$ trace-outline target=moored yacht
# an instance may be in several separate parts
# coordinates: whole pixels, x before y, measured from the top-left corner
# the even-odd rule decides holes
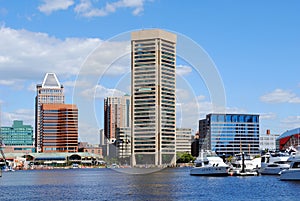
[[[252,157],[251,156],[244,153],[240,153],[242,154],[236,154],[233,159],[232,158],[231,164],[234,170],[235,169],[242,169],[242,168],[246,171],[251,171],[256,170],[261,167],[261,165],[260,158],[256,158]]]
[[[229,166],[223,162],[223,159],[219,157],[216,153],[208,151],[205,152],[204,153],[202,149],[199,158],[198,156],[194,163],[194,167],[190,170],[190,175],[205,176],[228,176],[228,172]]]
[[[273,152],[271,153],[267,153],[261,157],[261,166],[260,173],[263,175],[278,175],[281,171],[289,168],[290,166],[290,161],[288,160],[290,157],[291,156],[287,153],[277,152]]]
[[[291,161],[289,169],[284,170],[279,173],[280,175],[280,180],[295,181],[300,181],[300,155],[299,153],[294,156],[291,157],[287,160]]]
[[[229,171],[229,175],[234,176],[257,176],[258,174],[258,170],[260,167],[260,159],[258,158],[253,158],[249,155],[244,154],[246,153],[242,153],[240,154],[236,154],[232,160],[231,163],[231,168]]]

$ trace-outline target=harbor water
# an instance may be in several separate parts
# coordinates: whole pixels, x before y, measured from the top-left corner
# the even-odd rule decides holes
[[[101,168],[97,169],[76,169],[36,170],[32,170],[9,172],[4,172],[0,178],[1,200],[103,200],[273,200],[299,200],[300,196],[300,182],[296,182],[280,181],[278,176],[274,176],[224,177],[202,177],[189,175],[189,168],[169,168],[150,174],[141,174],[135,175],[131,174],[121,173],[112,169]]]

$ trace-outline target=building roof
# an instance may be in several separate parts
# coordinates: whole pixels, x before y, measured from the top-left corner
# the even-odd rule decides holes
[[[294,128],[296,129],[289,130],[280,135],[277,139],[278,140],[288,137],[292,136],[296,134],[299,134],[300,132],[300,127],[298,128]]]
[[[166,40],[170,41],[174,43],[176,43],[177,37],[177,35],[170,32],[165,31],[160,29],[148,29],[146,30],[141,30],[132,32],[131,35],[132,40],[140,40],[151,39],[162,38]]]
[[[73,153],[62,152],[58,153],[26,153],[28,154],[22,153],[5,153],[5,157],[9,159],[20,157],[23,157],[27,155],[31,156],[36,160],[66,160],[68,156],[69,157],[73,155],[78,155],[82,158],[90,158],[88,157],[95,158],[102,158],[102,156],[101,155],[85,152],[75,152]]]
[[[61,88],[61,85],[56,76],[55,73],[47,73],[44,78],[42,85],[43,88]]]
[[[71,109],[76,110],[77,108],[77,106],[73,104],[66,104],[62,103],[59,103],[55,104],[43,104],[42,107],[43,110],[60,110]]]

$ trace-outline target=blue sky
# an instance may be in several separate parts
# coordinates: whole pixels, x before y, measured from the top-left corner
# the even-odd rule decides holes
[[[280,133],[300,126],[299,108],[300,104],[300,2],[295,0],[287,1],[266,0],[238,1],[206,1],[132,0],[54,0],[34,1],[0,0],[0,99],[2,114],[2,125],[11,125],[13,119],[20,119],[29,124],[34,125],[34,101],[36,84],[41,83],[46,72],[55,72],[65,89],[67,103],[78,103],[82,100],[84,105],[93,105],[97,126],[85,116],[81,114],[80,133],[81,141],[98,142],[97,129],[103,125],[102,109],[104,96],[129,93],[130,76],[129,65],[129,55],[125,54],[120,58],[112,61],[115,55],[128,51],[128,41],[114,41],[117,37],[129,39],[129,33],[134,30],[153,28],[159,28],[180,34],[202,47],[215,65],[223,82],[226,98],[226,112],[231,113],[243,113],[260,114],[261,134],[268,128],[273,133]],[[178,125],[182,127],[190,127],[197,131],[198,120],[214,110],[210,95],[217,92],[209,91],[203,76],[196,71],[195,67],[182,58],[178,58],[177,89]],[[79,80],[81,74],[87,75],[86,79]],[[96,52],[99,45],[104,51]],[[79,108],[83,114],[86,108]],[[89,65],[88,72],[83,71]],[[103,70],[109,65],[108,71]]]

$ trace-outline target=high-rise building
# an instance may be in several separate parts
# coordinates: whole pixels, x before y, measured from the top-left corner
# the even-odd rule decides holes
[[[176,136],[176,108],[175,104],[176,70],[176,45],[177,35],[158,29],[154,30],[142,30],[131,33],[131,70],[132,116],[132,166],[136,165],[151,164],[156,166],[160,166],[166,164],[175,164],[176,160],[176,148],[175,144]]]
[[[129,94],[121,97],[109,97],[105,98],[104,103],[104,134],[108,141],[115,141],[116,138],[117,128],[124,127],[130,127],[130,98]]]
[[[177,128],[176,131],[176,153],[191,153],[192,134],[192,129],[190,128]]]
[[[259,115],[243,114],[208,114],[205,119],[199,121],[199,143],[200,149],[207,150],[211,150],[215,151],[219,155],[232,155],[244,152],[250,155],[255,155],[260,153],[259,148]]]
[[[6,126],[1,127],[1,131],[0,133],[3,141],[2,141],[5,146],[5,152],[18,152],[29,153],[34,152],[34,144],[33,131],[33,127],[30,125],[24,125],[22,120],[15,120],[14,119],[12,127]]]
[[[78,110],[76,105],[68,104],[42,104],[41,109],[40,123],[41,129],[41,142],[40,146],[41,148],[41,152],[78,152]]]
[[[36,150],[37,152],[41,152],[41,142],[42,138],[41,133],[42,133],[41,126],[41,120],[40,122],[41,114],[41,108],[42,104],[63,104],[64,102],[64,96],[63,85],[61,85],[56,76],[54,73],[47,73],[44,78],[43,83],[36,86],[37,90],[37,93],[35,103],[35,144]]]

